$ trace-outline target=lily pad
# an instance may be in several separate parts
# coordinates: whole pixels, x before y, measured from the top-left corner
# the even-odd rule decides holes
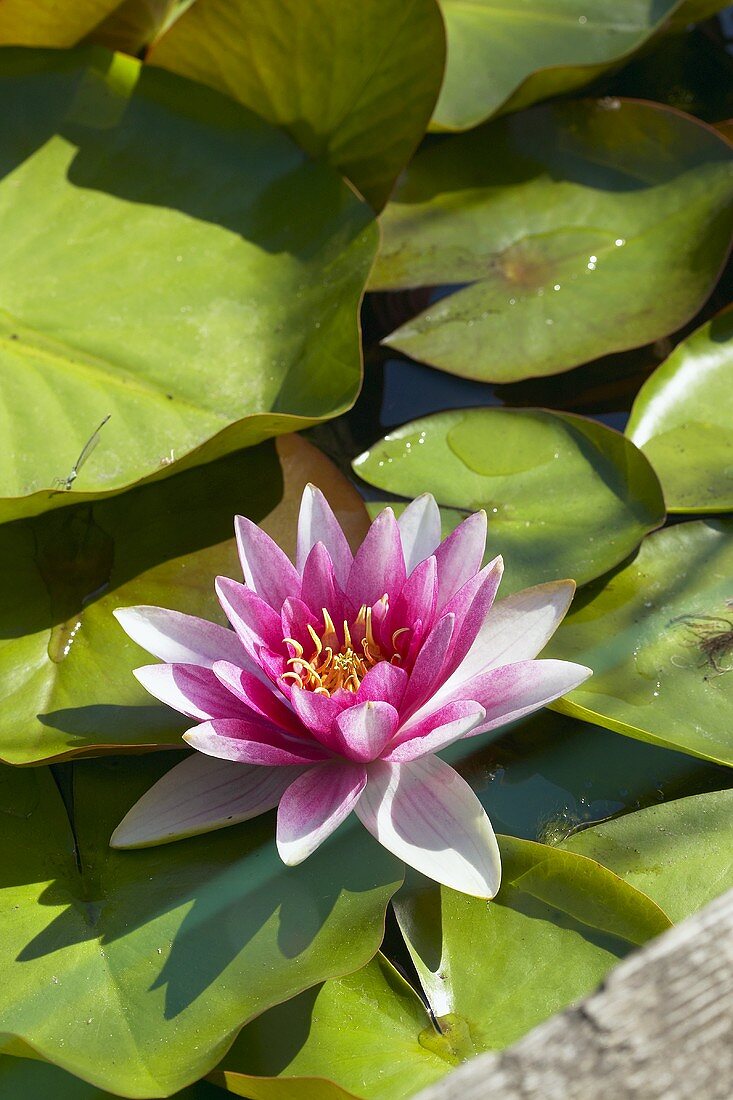
[[[380,956],[347,977],[332,980],[268,1011],[245,1027],[210,1079],[237,1095],[256,1100],[349,1100],[402,1100],[449,1072],[456,1061],[440,1049],[440,1038],[433,1029],[422,1001],[384,956]]]
[[[664,507],[659,483],[645,458],[618,433],[599,424],[574,415],[531,410],[486,408],[448,411],[418,420],[397,429],[354,461],[354,470],[372,485],[409,498],[425,491],[432,492],[441,506],[455,510],[443,515],[449,528],[468,513],[484,507],[489,519],[488,556],[505,555],[502,595],[535,583],[570,577],[582,584],[614,567],[637,546],[645,534],[664,521]]]
[[[627,436],[646,454],[659,476],[669,510],[675,512],[710,512],[733,511],[733,310],[733,306],[705,324],[677,346],[674,351],[643,385],[634,403],[626,432]]]
[[[0,6],[0,45],[58,47],[69,47],[75,45],[120,6],[121,0],[75,0],[71,3],[55,3],[48,0],[4,0]]]
[[[387,338],[386,344],[450,373],[485,381],[506,382],[564,371],[602,355],[647,344],[677,329],[696,313],[713,288],[728,251],[733,223],[733,149],[717,131],[664,106],[607,97],[597,101],[563,102],[536,108],[429,146],[412,161],[382,216],[383,244],[369,284],[376,291],[428,285],[458,290],[434,303]]]
[[[223,91],[272,123],[288,129],[298,143],[314,157],[325,159],[350,179],[377,208],[384,204],[396,177],[419,142],[427,126],[441,86],[445,55],[445,36],[440,12],[434,0],[371,0],[367,3],[345,3],[339,0],[197,0],[158,41],[147,60]]]
[[[3,50],[0,60],[5,129],[0,198],[0,229],[7,261],[0,275],[0,400],[5,410],[5,437],[0,472],[0,522],[117,492],[144,480],[160,478],[343,411],[354,401],[362,378],[356,312],[376,241],[369,208],[326,165],[316,164],[286,136],[224,96],[119,54],[91,48],[72,51]],[[73,480],[76,460],[107,416],[95,449]]]
[[[530,842],[501,836],[503,885],[496,899],[489,904],[433,885],[413,884],[410,879],[394,899],[398,919],[430,1006],[456,1056],[465,1058],[481,1051],[505,1047],[550,1015],[592,990],[617,960],[639,944],[669,927],[671,922],[653,901],[589,858]]]
[[[654,899],[675,922],[682,920],[733,886],[733,790],[723,790],[680,799],[644,809],[586,829],[562,843],[564,849],[593,858]]]
[[[537,0],[440,0],[446,24],[448,54],[445,80],[433,119],[434,130],[461,130],[473,127],[499,112],[514,111],[543,99],[582,87],[623,60],[646,43],[680,5],[679,0],[665,0],[652,4],[629,0],[554,0],[552,4]]]
[[[108,848],[109,834],[130,806],[172,764],[171,756],[151,755],[74,764],[74,834],[49,769],[2,769],[4,842],[0,854],[0,952],[5,980],[0,991],[0,1032],[11,1054],[40,1056],[102,1089],[132,1097],[159,1097],[186,1086],[216,1066],[244,1022],[310,986],[364,965],[380,945],[387,902],[402,877],[402,867],[358,825],[342,829],[300,868],[287,868],[277,856],[271,815],[209,835],[139,852],[117,852]]]
[[[261,523],[275,535],[287,525],[292,531],[304,481],[313,480],[327,492],[340,514],[348,516],[347,530],[359,538],[369,520],[356,493],[326,458],[305,442],[295,437],[281,444],[282,465],[271,442],[109,500],[74,507],[0,527],[0,562],[5,576],[14,578],[0,611],[0,693],[4,698],[0,722],[0,758],[18,765],[102,751],[117,752],[161,745],[178,746],[188,720],[152,699],[132,676],[132,669],[149,662],[149,655],[128,638],[111,614],[116,607],[148,602],[225,623],[214,589],[215,575],[241,576],[233,534],[233,516],[240,512]]]
[[[733,520],[706,520],[675,525],[647,537],[633,561],[610,577],[593,583],[576,597],[575,605],[544,652],[546,656],[583,661],[595,671],[585,685],[553,704],[552,708],[634,737],[733,767],[733,617]]]

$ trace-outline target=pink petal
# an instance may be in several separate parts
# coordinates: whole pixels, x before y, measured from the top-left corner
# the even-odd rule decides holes
[[[248,820],[276,806],[285,790],[303,771],[298,767],[266,768],[223,761],[195,753],[169,771],[135,803],[112,834],[110,846],[119,849],[138,848],[165,843],[214,830]]]
[[[215,719],[194,727],[183,735],[183,739],[194,748],[207,755],[244,763],[274,767],[295,764],[306,764],[325,759],[328,755],[321,746],[309,741],[289,737],[269,723],[237,719]]]
[[[312,484],[308,484],[303,492],[298,523],[296,563],[298,570],[302,574],[308,555],[317,542],[321,542],[327,550],[333,565],[336,580],[340,587],[345,590],[353,561],[353,556],[342,530],[322,492]]]
[[[271,687],[251,674],[228,662],[215,662],[213,669],[214,676],[223,686],[252,711],[285,730],[297,735],[302,734],[302,728],[293,712]]]
[[[473,698],[461,687],[481,673],[498,667],[533,658],[542,650],[564,616],[571,602],[575,587],[573,581],[559,581],[537,586],[520,591],[494,604],[465,658],[430,700],[430,707],[439,707],[452,698]]]
[[[217,577],[215,584],[217,595],[224,610],[247,652],[258,665],[258,649],[264,646],[277,653],[284,652],[281,618],[268,604],[251,589],[229,578]]]
[[[517,720],[544,706],[577,687],[593,674],[591,669],[581,665],[563,661],[550,659],[519,662],[483,673],[464,685],[462,690],[472,699],[482,704],[486,711],[486,718],[471,732],[471,737]]]
[[[383,846],[410,865],[436,881],[461,892],[482,898],[491,898],[497,893],[500,883],[500,857],[497,843],[489,821],[477,797],[465,781],[448,765],[435,756],[425,756],[418,760],[403,764],[379,760],[367,766],[368,783],[355,809],[361,821]]]
[[[384,759],[400,763],[413,760],[430,753],[436,753],[469,734],[485,718],[485,711],[483,707],[471,701],[463,701],[448,704],[414,727],[407,736],[399,733],[395,739],[395,747],[383,755]]]
[[[454,629],[454,615],[448,614],[440,619],[426,639],[418,654],[410,676],[401,709],[401,713],[406,715],[421,705],[426,698],[432,695],[439,681]]]
[[[487,525],[486,515],[482,510],[471,515],[456,528],[435,551],[438,567],[438,600],[436,613],[440,614],[450,600],[463,585],[480,570],[485,548]]]
[[[454,613],[456,620],[449,656],[443,670],[443,675],[448,676],[458,667],[469,651],[476,638],[492,607],[503,573],[504,566],[502,557],[498,556],[482,570],[469,580],[447,604],[445,612]]]
[[[409,503],[400,516],[398,521],[407,576],[409,577],[418,564],[433,554],[441,541],[441,521],[438,507],[432,495],[425,493]]]
[[[427,630],[432,625],[437,601],[437,561],[432,555],[417,565],[407,580],[394,604],[390,607],[388,633],[391,635],[394,631],[403,627],[412,628],[417,619],[421,620]]]
[[[303,724],[313,735],[325,744],[332,744],[331,729],[336,719],[344,708],[353,704],[355,695],[340,688],[330,696],[295,687],[291,694],[291,704]]]
[[[386,508],[373,521],[356,555],[350,573],[346,591],[356,607],[373,605],[386,593],[394,599],[401,590],[406,578],[406,574],[399,529],[392,509]]]
[[[235,529],[240,558],[246,584],[274,609],[279,611],[285,599],[290,596],[299,597],[301,593],[301,581],[298,572],[281,549],[262,529],[245,517],[237,516],[235,520]]]
[[[140,646],[159,659],[171,663],[199,664],[210,668],[215,660],[224,659],[237,663],[246,660],[241,642],[234,631],[215,623],[182,613],[154,606],[139,605],[115,609],[114,614],[127,634]]]
[[[199,665],[179,664],[154,664],[135,669],[134,675],[150,694],[164,703],[189,717],[204,720],[212,718],[234,718],[247,714],[239,699],[235,698],[219,681],[212,670]]]
[[[343,710],[334,722],[343,744],[343,752],[349,759],[362,762],[372,761],[379,756],[397,730],[399,719],[397,709],[385,702],[368,701]]]
[[[277,845],[280,856],[285,864],[293,866],[303,861],[342,823],[357,803],[366,783],[365,768],[339,762],[324,764],[310,768],[289,787],[280,801],[277,820]]]
[[[314,615],[318,617],[324,609],[328,610],[334,619],[336,626],[340,626],[340,620],[343,616],[344,597],[335,580],[333,563],[323,543],[317,543],[310,552],[304,566],[303,577],[302,598]]]
[[[384,701],[399,709],[404,695],[408,680],[408,675],[403,669],[386,661],[382,661],[370,670],[362,681],[355,696],[356,702],[361,703],[369,700],[376,701]]]

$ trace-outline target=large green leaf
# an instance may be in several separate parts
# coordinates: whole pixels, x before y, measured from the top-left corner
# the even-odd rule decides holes
[[[547,648],[546,655],[571,660],[582,659],[595,673],[583,686],[552,705],[557,709],[628,735],[731,766],[733,762],[733,600],[733,521],[711,520],[680,524],[653,534],[644,541],[632,562],[609,578],[598,580],[578,595],[574,607]]]
[[[286,525],[295,530],[294,516],[304,483],[310,479],[325,488],[341,514],[350,499],[349,529],[355,531],[361,506],[354,490],[344,492],[344,478],[313,448],[293,436],[281,467],[272,444],[266,444],[109,500],[77,506],[0,527],[0,567],[8,581],[0,612],[0,692],[4,700],[0,717],[0,758],[18,765],[97,751],[139,750],[140,746],[178,745],[187,720],[153,700],[132,677],[132,669],[149,662],[151,657],[126,637],[111,613],[116,607],[142,603],[164,606],[224,622],[214,591],[215,575],[241,576],[233,535],[233,516],[238,512],[271,527],[274,536]]]
[[[447,517],[449,526],[479,508],[485,508],[489,521],[488,555],[504,554],[506,572],[501,586],[504,594],[527,585],[569,576],[582,584],[615,566],[637,546],[645,534],[664,521],[664,506],[659,483],[645,458],[618,433],[599,424],[574,415],[532,410],[485,408],[438,413],[399,428],[355,460],[354,469],[370,484],[410,498],[428,490],[441,505],[457,510]]]
[[[445,79],[433,119],[435,130],[462,130],[476,125],[499,111],[517,110],[541,100],[583,86],[643,45],[680,5],[679,0],[660,0],[652,5],[646,0],[557,0],[440,0],[446,23],[448,51]]]
[[[247,1026],[210,1078],[233,1093],[254,1100],[339,1100],[356,1097],[366,1100],[403,1100],[448,1072],[453,1066],[443,1055],[421,999],[384,957],[380,955],[354,974],[328,982],[268,1011]]]
[[[0,4],[0,45],[59,47],[74,46],[120,5],[121,0],[74,0],[70,3],[60,3],[55,0],[3,0]]]
[[[165,477],[175,465],[185,468],[343,411],[358,393],[361,374],[356,311],[376,240],[368,209],[328,166],[315,164],[291,140],[225,97],[161,70],[142,68],[136,60],[96,48],[65,52],[6,49],[0,53],[0,79],[4,108],[4,139],[0,167],[0,226],[5,260],[0,277],[0,397],[5,437],[0,471],[0,521],[119,491],[143,479]],[[55,478],[66,478],[92,432],[109,413],[97,447],[68,491],[51,491]]]
[[[423,150],[408,168],[382,217],[383,245],[369,285],[374,289],[469,284],[433,304],[386,339],[390,346],[457,375],[500,382],[563,371],[604,354],[650,343],[679,327],[697,311],[711,291],[728,250],[733,222],[733,148],[714,130],[669,108],[630,100],[606,99],[550,105],[497,121],[468,134],[447,138]]]
[[[56,1066],[39,1060],[2,1055],[0,1059],[0,1100],[76,1100],[114,1100],[114,1095],[67,1073]],[[211,1083],[201,1081],[176,1094],[173,1100],[224,1100],[224,1093]]]
[[[174,1092],[213,1068],[245,1021],[314,984],[362,966],[378,950],[386,906],[403,870],[357,823],[341,829],[320,851],[299,868],[286,868],[276,853],[272,815],[201,837],[139,852],[117,852],[108,848],[109,835],[126,811],[173,761],[167,756],[149,755],[74,764],[74,834],[49,769],[2,769],[3,843],[0,853],[0,954],[4,979],[0,991],[0,1031],[11,1054],[35,1053],[101,1088],[133,1097],[156,1097]]]
[[[367,3],[347,3],[337,0],[197,0],[151,50],[150,61],[224,91],[272,123],[287,128],[302,147],[315,157],[326,159],[350,179],[375,206],[383,206],[396,177],[424,133],[441,86],[445,52],[443,25],[436,0],[371,0]]]
[[[733,306],[698,329],[678,346],[642,387],[633,406],[626,434],[646,454],[660,478],[668,508],[675,512],[717,512],[733,510]]]
[[[432,1010],[456,1054],[465,1057],[483,1050],[501,1048],[511,1043],[541,1021],[594,988],[620,956],[671,925],[662,910],[647,897],[592,860],[531,842],[501,837],[503,885],[495,900],[487,903],[434,885],[406,885],[394,898],[400,924]]]
[[[733,790],[724,790],[681,799],[641,810],[582,831],[564,842],[562,848],[593,858],[654,899],[674,921],[682,920],[728,889],[733,888]]]

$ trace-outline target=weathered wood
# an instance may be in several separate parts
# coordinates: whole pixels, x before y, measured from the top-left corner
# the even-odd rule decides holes
[[[612,971],[601,988],[584,1001],[547,1021],[501,1054],[482,1054],[419,1094],[416,1100],[494,1100],[679,1100],[730,1100],[733,1095],[733,890],[642,949]]]

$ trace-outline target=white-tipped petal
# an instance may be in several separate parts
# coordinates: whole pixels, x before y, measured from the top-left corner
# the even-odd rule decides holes
[[[365,826],[383,846],[410,865],[439,883],[469,895],[489,899],[498,892],[501,877],[500,854],[491,824],[477,797],[465,781],[447,764],[434,755],[403,764],[376,761],[368,766],[368,785],[354,809]]]
[[[302,772],[302,767],[260,767],[218,759],[196,753],[169,771],[138,800],[116,828],[110,840],[111,847],[119,849],[139,848],[157,845],[208,832],[250,819],[276,806],[285,791]]]
[[[353,561],[353,556],[346,538],[341,527],[323,493],[312,484],[307,484],[302,496],[298,523],[296,561],[298,572],[302,575],[309,553],[318,542],[322,543],[328,552],[333,565],[335,578],[343,590],[346,586]]]
[[[210,668],[216,660],[227,660],[248,668],[251,664],[246,657],[244,649],[235,632],[223,626],[187,614],[154,606],[141,605],[114,609],[114,614],[118,621],[131,639],[158,659],[170,663],[197,664]]]
[[[441,522],[439,510],[434,498],[431,494],[425,493],[410,502],[398,518],[398,523],[403,549],[406,571],[408,577],[418,564],[433,554],[441,540]]]
[[[366,783],[366,775],[364,767],[343,762],[329,763],[311,767],[288,788],[280,802],[277,821],[277,846],[282,861],[291,866],[301,863],[340,825],[357,803]]]

